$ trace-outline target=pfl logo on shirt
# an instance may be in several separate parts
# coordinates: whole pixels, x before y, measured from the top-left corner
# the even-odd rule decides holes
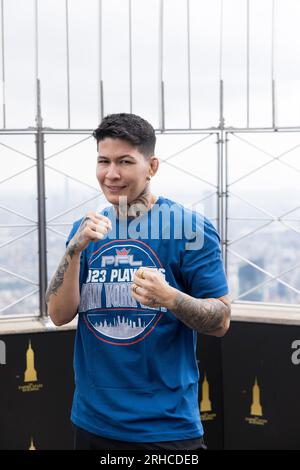
[[[142,261],[134,261],[134,255],[130,254],[129,254],[131,250],[126,250],[126,248],[122,248],[121,250],[116,249],[116,254],[114,257],[113,255],[107,256],[102,256],[101,265],[101,267],[113,266],[116,267],[122,265],[128,265],[134,267],[139,267],[142,265]]]

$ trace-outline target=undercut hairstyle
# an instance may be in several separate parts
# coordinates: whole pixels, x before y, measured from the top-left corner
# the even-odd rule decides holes
[[[111,138],[124,140],[128,142],[138,149],[140,153],[144,155],[147,158],[154,155],[156,140],[155,132],[151,124],[141,117],[134,114],[124,113],[117,114],[111,114],[104,117],[98,128],[93,131],[93,135],[98,143],[108,137]]]

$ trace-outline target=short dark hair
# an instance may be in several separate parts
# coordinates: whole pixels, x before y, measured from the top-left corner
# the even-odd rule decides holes
[[[124,140],[130,143],[134,146],[146,157],[154,155],[156,139],[155,132],[151,124],[141,117],[134,114],[124,113],[120,113],[118,114],[111,114],[104,117],[98,128],[93,131],[93,135],[97,141],[97,146],[99,142],[107,137]]]

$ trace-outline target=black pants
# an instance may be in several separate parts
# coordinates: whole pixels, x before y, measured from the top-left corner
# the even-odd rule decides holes
[[[157,450],[155,451],[164,450],[180,451],[183,450],[206,450],[207,448],[204,443],[203,438],[191,439],[178,441],[156,442],[130,442],[108,439],[88,432],[74,425],[75,430],[74,449],[77,450]]]

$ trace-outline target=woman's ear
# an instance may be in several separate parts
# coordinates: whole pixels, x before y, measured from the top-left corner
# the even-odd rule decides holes
[[[150,170],[150,175],[151,177],[155,175],[158,170],[159,166],[159,159],[155,156],[151,156],[149,160],[150,165],[149,172]]]

